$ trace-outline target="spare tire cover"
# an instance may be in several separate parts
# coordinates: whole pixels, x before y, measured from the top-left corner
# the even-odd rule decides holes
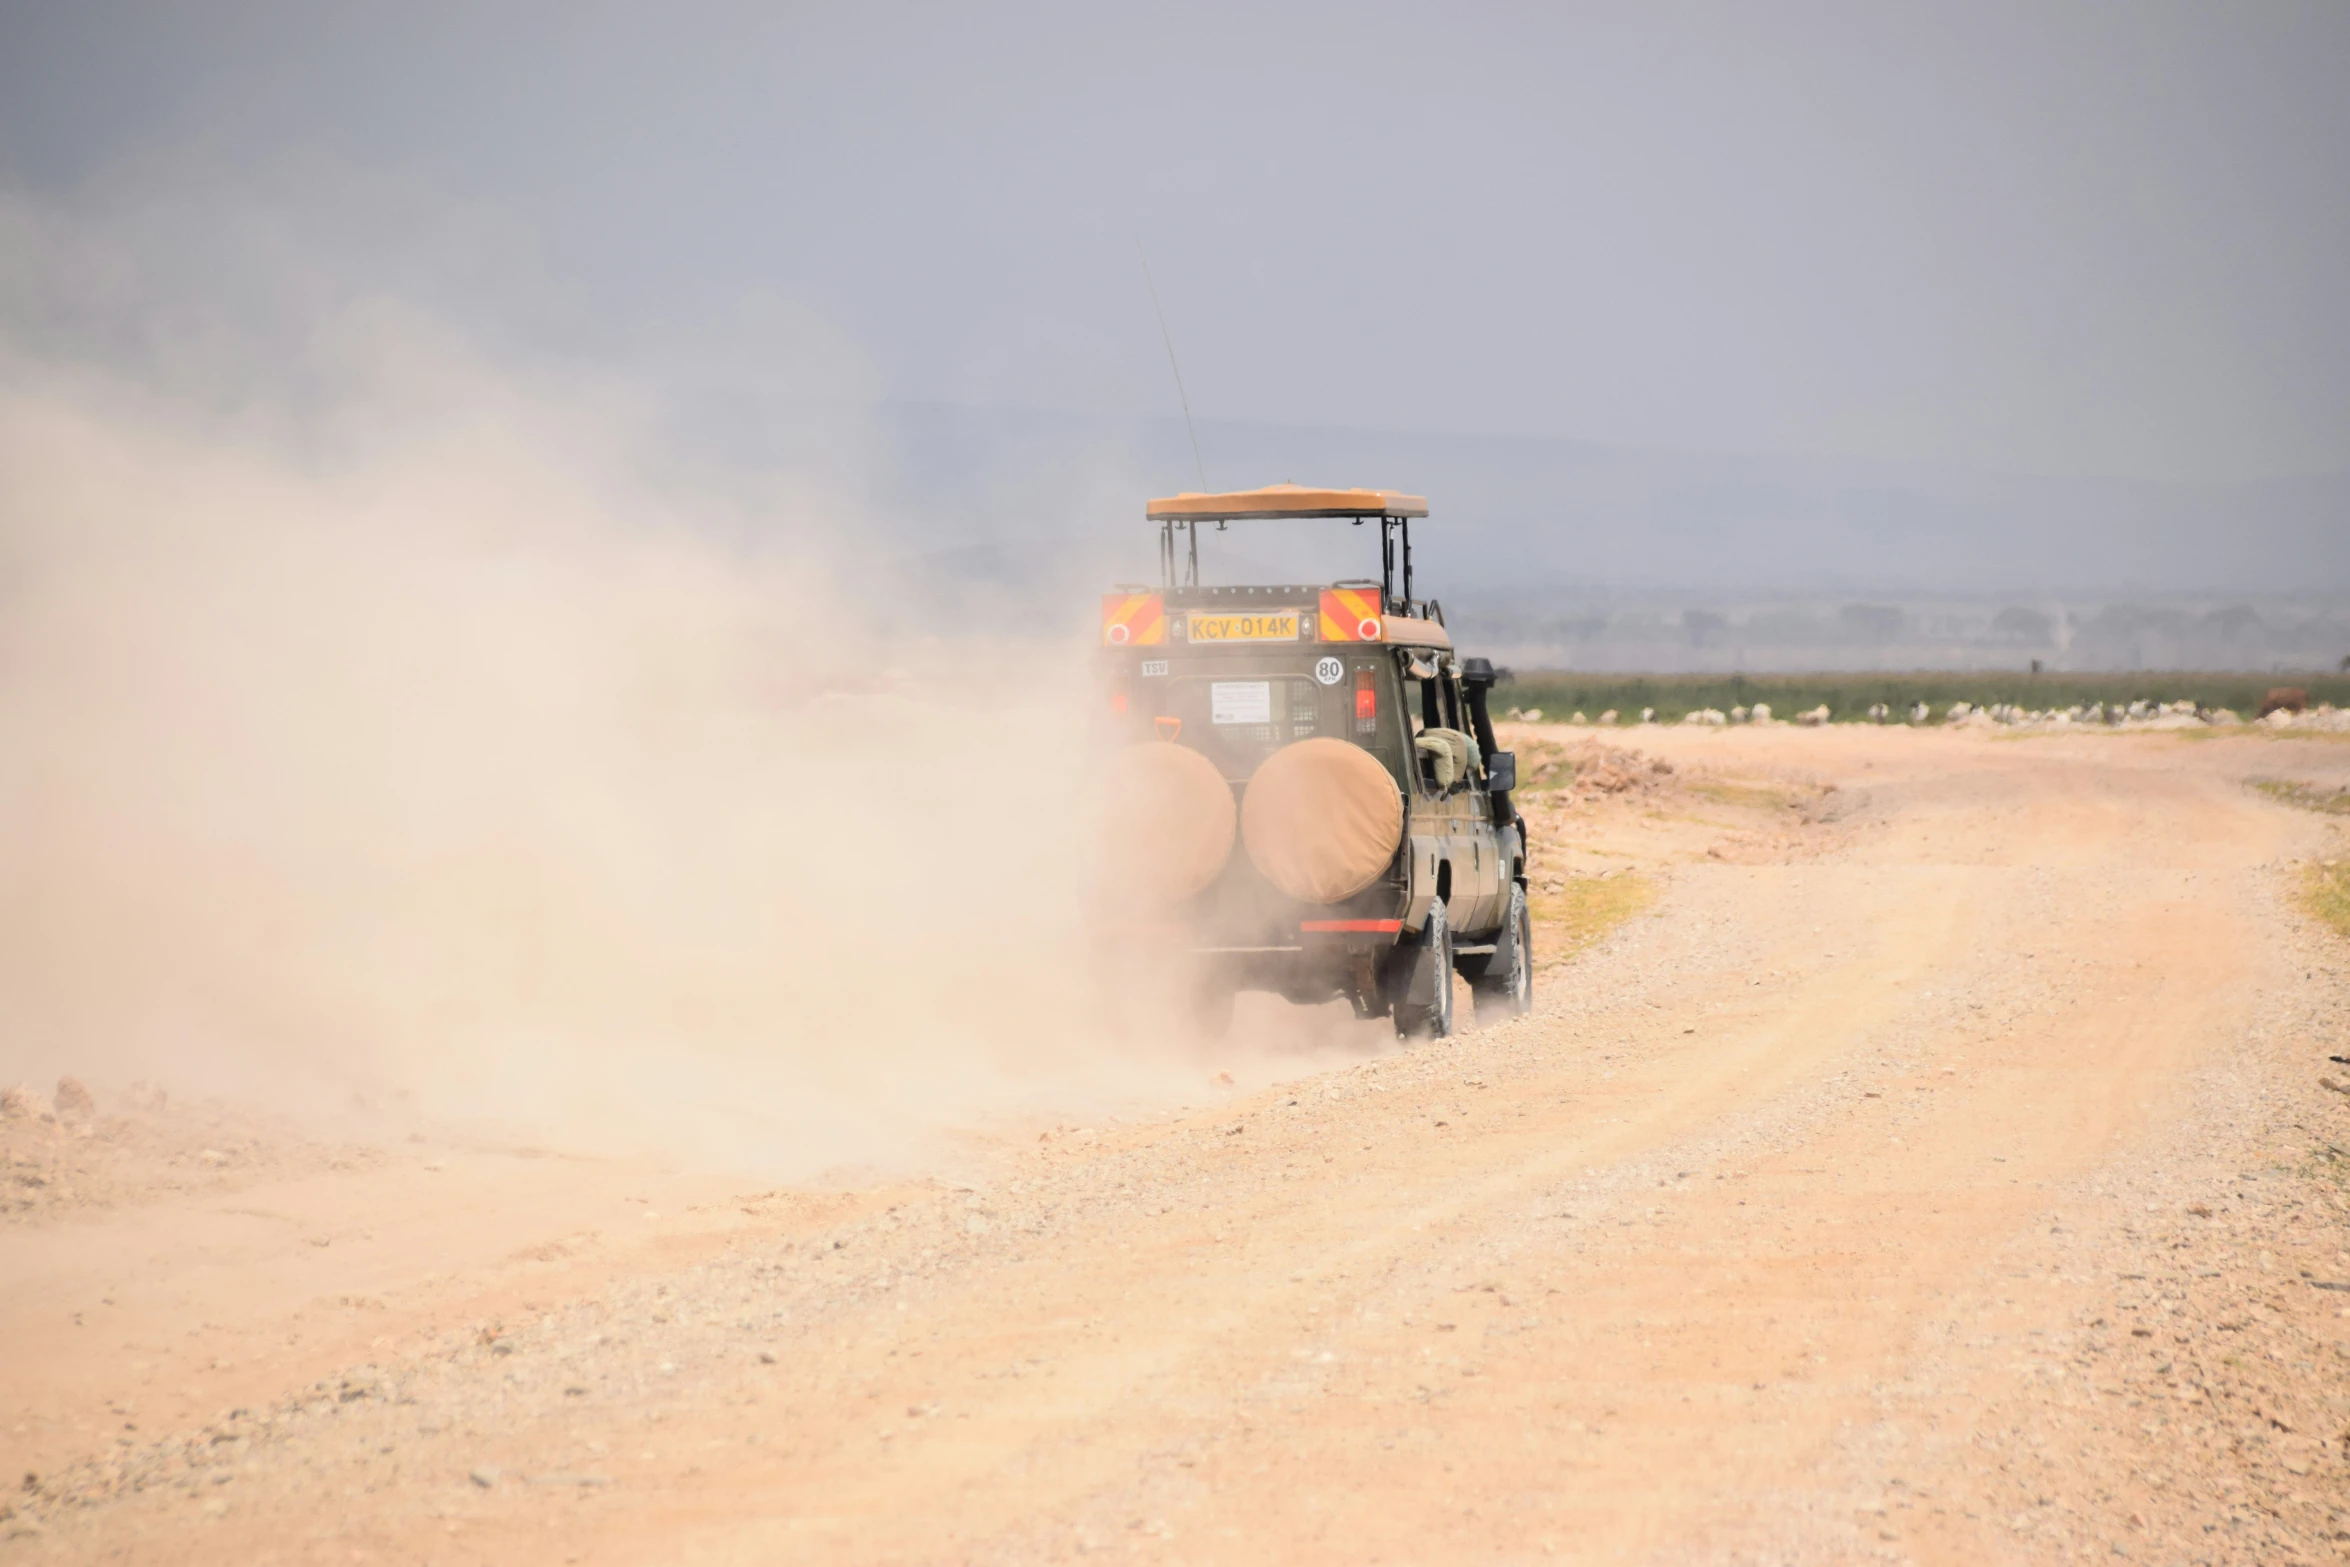
[[[1214,764],[1198,752],[1169,742],[1149,741],[1112,755],[1105,770],[1105,860],[1122,892],[1150,903],[1174,903],[1195,895],[1214,881],[1229,859],[1235,834],[1236,811],[1232,791]]]
[[[1253,864],[1277,889],[1305,903],[1331,903],[1352,895],[1375,881],[1391,863],[1402,837],[1403,809],[1399,788],[1384,766],[1367,751],[1339,739],[1322,737],[1299,741],[1280,750],[1260,766],[1250,781],[1240,814],[1242,838]]]

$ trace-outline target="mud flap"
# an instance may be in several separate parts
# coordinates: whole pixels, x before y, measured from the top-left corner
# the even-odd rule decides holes
[[[1382,980],[1380,959],[1370,952],[1357,955],[1352,961],[1345,993],[1357,1018],[1366,1020],[1386,1016],[1390,1013],[1390,995]]]
[[[1448,1037],[1453,1031],[1453,948],[1445,902],[1433,901],[1417,942],[1394,950],[1389,971],[1391,1011],[1398,1037]]]

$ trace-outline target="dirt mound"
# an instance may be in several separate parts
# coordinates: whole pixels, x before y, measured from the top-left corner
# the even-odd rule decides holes
[[[1571,789],[1585,795],[1651,791],[1662,777],[1673,772],[1672,764],[1661,758],[1648,758],[1639,751],[1588,741],[1567,745],[1529,737],[1516,741],[1521,789],[1529,791]]]
[[[380,1161],[380,1151],[364,1146],[313,1140],[283,1118],[215,1103],[192,1104],[172,1113],[105,1114],[77,1078],[63,1079],[55,1106],[33,1090],[23,1091],[26,1110],[0,1117],[0,1241],[29,1225],[79,1218],[126,1206],[176,1201],[325,1172],[365,1169]]]

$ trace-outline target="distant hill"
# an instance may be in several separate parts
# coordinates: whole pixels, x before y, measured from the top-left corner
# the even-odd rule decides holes
[[[2035,477],[1853,459],[1639,451],[1572,441],[1280,426],[1209,420],[1198,427],[1209,482],[1220,489],[1288,480],[1398,487],[1428,494],[1434,515],[1415,534],[1426,583],[1511,657],[1558,666],[1655,669],[1943,667],[2030,659],[2076,668],[2329,666],[2350,649],[2350,474],[2233,485]],[[901,403],[881,407],[874,486],[916,575],[1057,611],[1109,579],[1145,580],[1156,571],[1142,499],[1198,485],[1182,421]],[[1303,570],[1276,536],[1237,529],[1205,548],[1231,575]],[[1330,575],[1377,570],[1368,548],[1320,563]]]
[[[1294,480],[1399,487],[1429,494],[1436,515],[1424,534],[1429,564],[1451,582],[1477,587],[1547,583],[1602,589],[2083,595],[2350,591],[2350,473],[2235,485],[2031,477],[1852,459],[1641,451],[1570,441],[1206,422],[1199,428],[1209,479],[1218,488]],[[1017,521],[1040,533],[1101,541],[1140,524],[1140,494],[1197,487],[1181,421],[893,403],[879,413],[900,494],[943,531]]]

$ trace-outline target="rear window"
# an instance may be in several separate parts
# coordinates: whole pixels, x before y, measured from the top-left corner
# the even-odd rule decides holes
[[[1240,656],[1171,656],[1162,675],[1147,673],[1135,683],[1131,712],[1145,730],[1156,716],[1180,719],[1180,741],[1209,757],[1229,780],[1246,780],[1271,753],[1298,740],[1327,736],[1370,748],[1402,782],[1395,673],[1385,651],[1330,652],[1324,648]]]

